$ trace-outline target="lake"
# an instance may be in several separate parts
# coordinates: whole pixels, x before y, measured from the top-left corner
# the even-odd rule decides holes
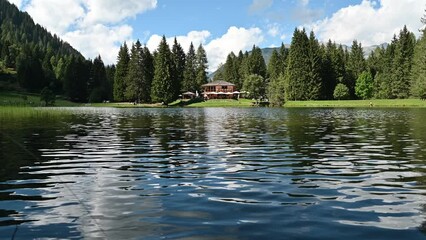
[[[426,239],[426,109],[282,109],[278,108],[130,109],[96,108],[68,108],[71,114],[58,117],[0,118],[0,239],[64,238],[71,239],[323,239]]]

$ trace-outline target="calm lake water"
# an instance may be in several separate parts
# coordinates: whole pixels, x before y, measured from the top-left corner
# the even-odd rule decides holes
[[[201,109],[109,109],[75,108],[72,115],[52,118],[0,119],[0,239],[63,238],[74,239],[337,239],[426,239],[426,109],[280,109],[264,108],[230,109],[213,108]]]

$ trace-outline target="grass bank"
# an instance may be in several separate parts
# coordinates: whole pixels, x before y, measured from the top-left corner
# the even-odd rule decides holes
[[[0,106],[0,123],[2,119],[3,120],[31,118],[47,119],[56,118],[67,116],[72,114],[72,112],[62,108],[39,107],[33,107],[11,106]]]
[[[10,106],[35,107],[42,106],[42,102],[40,100],[40,96],[37,94],[24,93],[18,92],[0,91],[0,106]],[[62,99],[56,99],[55,102],[55,106],[62,107],[75,106],[79,106],[82,104],[77,103],[73,103],[73,102]]]
[[[172,106],[195,107],[193,108],[212,107],[251,107],[252,105],[252,100],[248,99],[231,100],[227,99],[213,99],[211,100],[206,101],[202,101],[186,104],[182,104],[176,103],[172,104]]]
[[[418,99],[378,99],[374,100],[336,100],[314,101],[290,101],[285,103],[284,107],[313,107],[311,108],[320,107],[343,107],[354,108],[361,107],[359,108],[366,107],[396,107],[394,108],[403,107],[426,107],[426,101]]]

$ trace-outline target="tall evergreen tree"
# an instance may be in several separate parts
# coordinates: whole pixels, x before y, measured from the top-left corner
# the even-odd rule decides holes
[[[123,101],[125,100],[126,82],[128,71],[128,67],[130,59],[129,51],[126,43],[124,43],[120,48],[120,50],[118,56],[118,60],[116,66],[116,72],[115,72],[113,93],[115,102],[116,101]]]
[[[174,68],[173,72],[173,76],[175,85],[173,88],[174,88],[174,94],[176,98],[179,96],[184,80],[184,75],[186,60],[186,56],[184,51],[181,45],[178,43],[176,38],[175,37],[174,42],[172,49],[173,67]]]
[[[417,97],[424,99],[426,99],[426,27],[424,27],[422,31],[422,35],[416,45],[413,59],[413,63],[411,75],[411,95]],[[426,13],[421,21],[426,26]]]
[[[226,64],[225,62],[224,69],[224,80],[232,83],[235,84],[237,89],[241,89],[242,85],[241,84],[241,80],[239,74],[239,65],[237,56],[232,52],[227,56]]]
[[[104,100],[108,99],[107,77],[105,67],[100,55],[94,59],[93,64],[91,68],[89,81],[88,84],[89,101],[92,102],[100,102]]]
[[[191,41],[191,43],[188,52],[186,56],[186,61],[184,73],[184,80],[183,82],[181,91],[190,91],[195,93],[196,89],[197,91],[196,84],[196,76],[197,78],[196,69],[196,55],[194,47],[192,43]]]
[[[164,35],[157,49],[157,54],[155,55],[154,76],[153,83],[152,81],[151,97],[154,102],[161,102],[166,105],[174,100],[174,95],[173,71],[173,63],[172,54],[168,44]]]
[[[90,68],[91,62],[83,60],[81,57],[71,57],[67,62],[64,77],[64,88],[66,96],[72,101],[79,102],[87,102],[87,84],[89,80],[90,74]]]
[[[126,78],[126,83],[125,98],[130,101],[135,102],[141,102],[142,94],[143,82],[143,78],[144,68],[142,60],[143,56],[142,46],[138,39],[132,46],[131,51],[130,58],[128,66],[128,72]]]
[[[366,62],[364,56],[364,54],[361,43],[359,43],[355,40],[353,42],[351,50],[347,64],[347,69],[348,73],[346,81],[346,86],[348,87],[351,98],[355,98],[355,85],[356,81],[363,71],[364,72],[366,69]]]
[[[306,87],[306,99],[311,100],[317,100],[321,98],[322,88],[322,78],[321,74],[322,72],[321,65],[322,67],[321,56],[322,56],[319,43],[315,36],[313,31],[311,31],[309,39],[309,45],[308,54],[309,64],[307,67],[308,73],[308,77]]]
[[[201,90],[201,85],[206,84],[208,80],[207,74],[208,62],[206,53],[202,45],[203,44],[200,44],[197,50],[196,57],[196,90]]]
[[[278,78],[281,72],[281,60],[277,50],[275,49],[274,49],[271,55],[271,57],[269,61],[267,70],[268,74],[269,77],[271,81]]]
[[[143,76],[141,84],[142,84],[140,99],[141,102],[146,103],[151,102],[151,92],[152,84],[154,76],[154,59],[147,46],[144,46],[142,50],[142,60],[143,72]]]
[[[411,90],[410,82],[410,76],[413,58],[414,53],[415,41],[415,37],[413,33],[409,32],[406,26],[400,31],[400,32],[395,51],[395,57],[393,61],[393,75],[391,79],[391,98],[408,98],[410,94],[410,88]]]
[[[248,64],[248,71],[249,75],[252,75],[253,74],[262,76],[262,78],[266,79],[267,70],[265,61],[263,57],[261,49],[259,47],[253,46],[252,51],[249,57]]]
[[[286,74],[284,86],[285,90],[285,100],[305,100],[312,99],[310,95],[307,94],[308,84],[313,80],[313,76],[310,72],[309,66],[313,63],[310,56],[310,41],[306,34],[305,29],[301,30],[295,29],[290,49],[289,56],[288,64]]]

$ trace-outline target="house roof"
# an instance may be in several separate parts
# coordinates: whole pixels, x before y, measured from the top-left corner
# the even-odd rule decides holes
[[[225,81],[219,80],[217,81],[215,81],[202,85],[202,87],[213,86],[234,86],[236,85]]]

